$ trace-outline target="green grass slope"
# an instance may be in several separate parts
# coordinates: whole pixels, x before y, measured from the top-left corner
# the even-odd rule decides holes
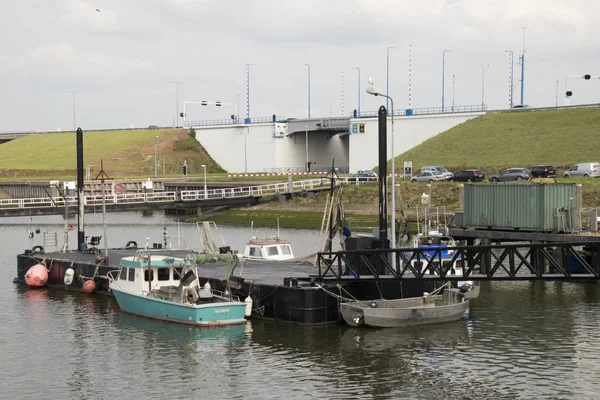
[[[184,130],[178,129],[167,129],[163,130],[141,130],[85,132],[83,136],[84,152],[84,165],[94,165],[91,171],[94,176],[98,173],[102,159],[105,171],[112,177],[126,177],[151,176],[154,172],[154,139],[157,135],[157,171],[160,176],[180,175],[184,159],[187,163],[190,173],[197,174],[202,173],[201,165],[207,165],[207,172],[223,172],[222,168],[209,156],[203,147]],[[30,178],[51,176],[57,178],[76,176],[76,135],[72,133],[51,133],[25,136],[0,145],[0,178],[25,177]]]
[[[600,107],[562,110],[528,110],[506,113],[490,113],[459,125],[428,140],[396,158],[396,165],[401,167],[404,161],[412,161],[415,172],[425,165],[443,165],[453,172],[464,168],[481,168],[489,174],[508,167],[523,167],[528,168],[536,164],[548,163],[557,167],[559,173],[576,163],[600,161]]]

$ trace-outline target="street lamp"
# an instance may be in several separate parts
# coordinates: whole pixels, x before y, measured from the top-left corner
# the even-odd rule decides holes
[[[72,94],[73,104],[73,128],[75,132],[76,130],[76,116],[75,97],[75,93],[79,93],[81,91],[77,90],[66,90],[66,92],[68,92]]]
[[[443,55],[442,60],[443,58],[442,67],[442,113],[444,113],[444,105],[445,85],[445,56],[446,52],[450,52],[450,50],[446,50],[448,49],[442,51]]]
[[[481,84],[482,88],[482,98],[481,102],[482,106],[482,110],[483,110],[485,106],[484,99],[484,63],[481,63],[482,82]],[[489,65],[486,66],[489,67]]]
[[[245,127],[247,131],[246,132],[244,135],[244,173],[246,173],[248,172],[247,167],[247,136],[249,133],[249,126],[243,126],[244,129]],[[240,134],[243,134],[245,132],[240,132]]]
[[[451,108],[452,113],[454,112],[455,100],[455,76],[453,73],[452,80],[452,110]]]
[[[306,158],[306,162],[305,166],[306,172],[309,172],[308,163],[309,163],[308,148],[308,125],[305,125],[305,144]]]
[[[510,54],[511,69],[510,70],[510,100],[509,102],[510,108],[513,108],[513,99],[514,79],[514,64],[513,51],[509,50],[504,51]]]
[[[158,136],[155,136],[154,141],[154,178],[158,177],[157,176],[157,142]]]
[[[308,78],[308,119],[310,119],[310,112],[311,108],[310,104],[311,96],[311,85],[310,81],[311,77],[310,70],[310,64],[306,63],[302,63],[302,65],[306,65],[307,66]]]
[[[203,167],[204,179],[204,198],[207,199],[207,188],[206,171],[206,165],[201,165],[202,169]]]
[[[375,96],[379,96],[386,97],[386,100],[389,100],[391,104],[391,127],[392,137],[391,141],[392,159],[391,165],[392,169],[392,177],[391,181],[392,185],[392,227],[391,234],[392,244],[392,248],[395,248],[396,244],[396,235],[395,230],[396,226],[395,213],[395,163],[394,140],[394,123],[393,100],[390,96],[384,95],[380,93],[380,89],[374,86],[371,78],[369,78],[369,83],[366,90],[367,93]],[[395,255],[392,260],[392,268],[395,268],[396,262]],[[387,179],[387,177],[380,177],[380,179]]]
[[[360,117],[360,102],[361,98],[360,85],[360,68],[358,67],[354,67],[352,68],[357,70],[358,78],[357,82],[358,86],[358,101],[357,116]]]
[[[388,109],[389,89],[389,50],[391,49],[395,49],[395,47],[391,46],[387,48],[386,67],[386,112]]]
[[[168,82],[175,84],[176,88],[176,104],[175,123],[175,127],[179,126],[178,125],[178,120],[179,116],[178,109],[178,90],[179,84],[183,84],[186,82],[181,81],[177,81],[171,80]]]

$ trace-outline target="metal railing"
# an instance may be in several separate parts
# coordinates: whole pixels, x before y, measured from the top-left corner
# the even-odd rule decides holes
[[[441,107],[432,107],[409,109],[394,110],[394,116],[415,116],[422,115],[445,114],[467,113],[472,112],[483,112],[487,111],[487,105],[480,105],[467,105],[450,107],[444,107],[443,113]],[[360,118],[367,117],[378,117],[378,111],[374,111],[372,112],[361,112],[359,116]]]
[[[239,118],[237,119],[229,119],[207,120],[198,120],[196,121],[192,120],[186,121],[184,127],[211,126],[236,125],[247,125],[245,122],[245,118]],[[276,117],[274,122],[272,117],[259,117],[257,118],[250,118],[250,124],[265,123],[285,123],[287,120],[287,118],[280,117]]]

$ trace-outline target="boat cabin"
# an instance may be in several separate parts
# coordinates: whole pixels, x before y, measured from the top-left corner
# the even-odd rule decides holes
[[[195,267],[195,263],[191,260],[180,258],[157,255],[145,256],[135,255],[122,258],[117,279],[120,287],[130,292],[139,293],[147,293],[153,290],[167,287],[178,286],[182,278],[190,271],[194,271]]]
[[[283,240],[276,238],[270,238],[268,239],[253,239],[246,244],[243,255],[246,259],[263,260],[275,260],[277,261],[293,259],[294,255],[289,241]]]

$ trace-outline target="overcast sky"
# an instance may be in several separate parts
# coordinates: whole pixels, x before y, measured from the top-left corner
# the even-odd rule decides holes
[[[75,90],[76,124],[84,129],[160,126],[173,125],[177,97],[175,81],[179,81],[180,112],[184,101],[219,101],[240,104],[240,116],[246,115],[246,63],[250,65],[250,116],[307,117],[307,62],[311,73],[311,117],[326,117],[348,115],[358,106],[358,66],[361,74],[361,111],[375,111],[383,101],[364,92],[369,75],[385,94],[387,47],[396,47],[389,51],[389,92],[398,110],[408,108],[409,50],[412,46],[412,108],[441,107],[442,52],[445,48],[446,105],[473,105],[482,103],[482,62],[484,66],[484,102],[492,109],[509,107],[509,54],[504,50],[514,50],[514,104],[520,104],[520,68],[517,62],[523,46],[523,29],[525,25],[525,103],[534,106],[555,106],[558,79],[559,104],[563,104],[566,76],[592,75],[596,80],[569,79],[569,87],[574,93],[572,104],[599,102],[600,4],[597,0],[295,0],[21,0],[3,2],[0,14],[0,111],[0,131],[39,131],[70,130],[73,126],[73,95],[66,90]],[[188,120],[222,119],[233,113],[233,107],[195,107],[188,109]]]

